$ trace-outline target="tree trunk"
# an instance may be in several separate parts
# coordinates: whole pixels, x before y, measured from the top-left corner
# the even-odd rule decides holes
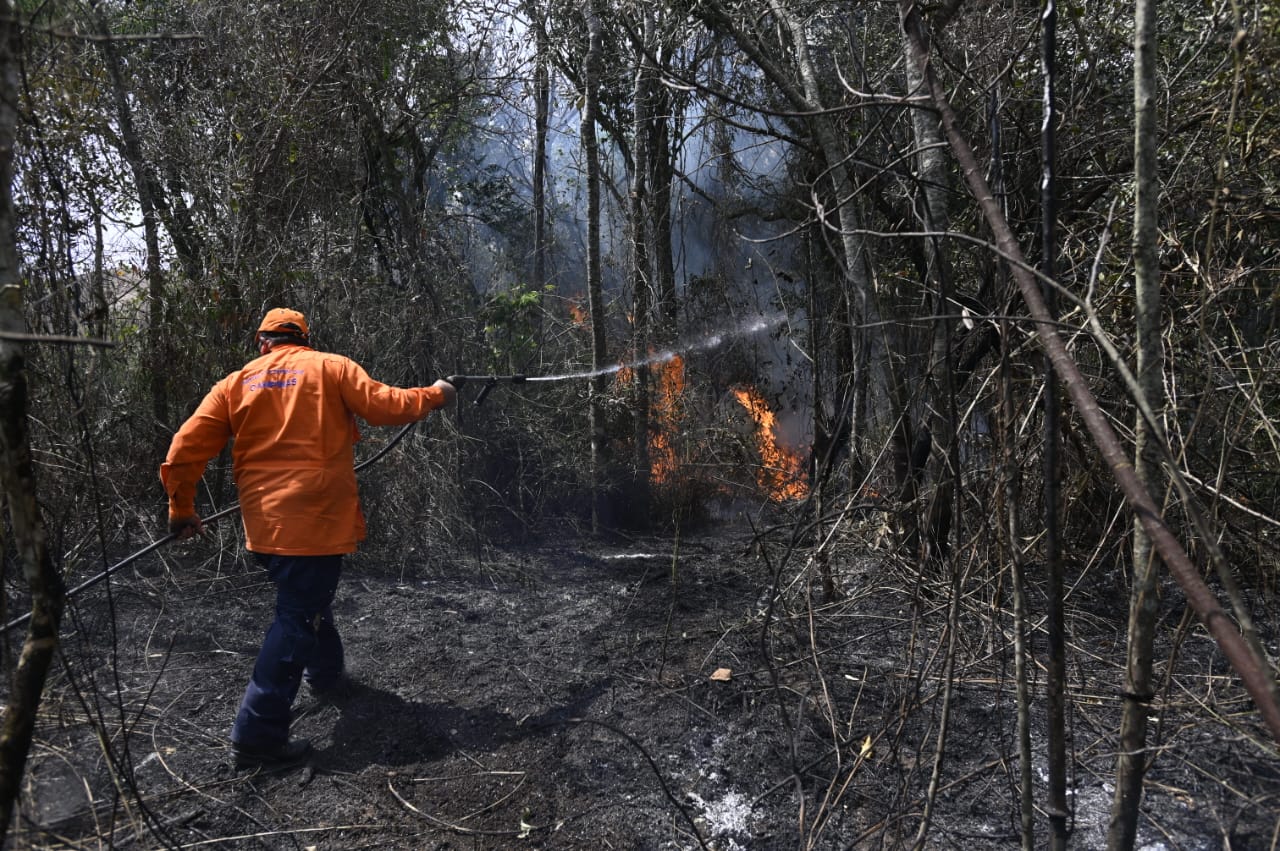
[[[655,65],[648,76],[650,122],[652,127],[649,149],[650,157],[649,200],[650,236],[652,247],[651,258],[658,309],[659,323],[656,335],[665,345],[678,337],[678,305],[672,232],[672,184],[676,178],[673,160],[673,99],[669,90],[660,80],[661,69]],[[661,47],[655,43],[655,52]]]
[[[549,128],[550,84],[548,57],[549,50],[545,19],[537,0],[529,0],[528,9],[531,24],[534,28],[536,50],[534,80],[535,133],[532,172],[532,200],[534,223],[533,285],[538,292],[542,292],[547,282],[546,264],[548,249],[546,188],[546,147]]]
[[[805,275],[807,286],[807,311],[809,315],[808,347],[811,363],[812,428],[815,439],[810,465],[810,496],[813,527],[813,558],[818,568],[824,601],[831,602],[839,596],[831,569],[829,549],[825,546],[827,525],[824,519],[828,486],[828,465],[832,457],[833,440],[829,438],[823,441],[823,448],[819,450],[818,436],[828,429],[822,403],[822,384],[825,376],[820,351],[824,311],[819,305],[816,268],[812,262],[812,234],[806,233],[804,241]]]
[[[637,501],[635,514],[647,518],[649,501],[650,467],[649,441],[651,424],[650,395],[650,368],[645,362],[650,344],[651,312],[654,300],[649,245],[649,183],[653,129],[650,94],[652,89],[650,78],[654,70],[646,55],[653,47],[654,26],[652,8],[645,7],[639,10],[642,20],[635,48],[633,135],[633,164],[628,213],[631,242],[631,278],[633,298],[633,350],[635,393],[632,406],[635,471],[634,490],[629,496]]]
[[[1019,761],[1019,806],[1021,846],[1024,851],[1033,851],[1035,846],[1034,835],[1033,755],[1031,741],[1031,703],[1028,664],[1030,653],[1027,640],[1027,602],[1024,559],[1021,549],[1022,531],[1018,482],[1014,448],[1017,438],[1017,423],[1013,403],[1014,392],[1006,347],[1001,356],[1002,444],[1002,480],[1005,544],[1010,569],[1013,598],[1013,648],[1015,663],[1017,738]]]
[[[47,673],[55,654],[64,599],[64,584],[46,548],[46,535],[35,492],[34,468],[26,429],[28,405],[23,345],[0,338],[0,475],[14,540],[14,549],[32,595],[32,615],[23,647],[11,681],[7,703],[0,718],[0,845],[4,844],[11,821],[34,731],[37,712]],[[25,330],[11,186],[13,166],[17,100],[16,27],[12,9],[7,0],[0,0],[0,332],[21,333]]]
[[[1033,757],[1031,738],[1031,693],[1028,661],[1031,657],[1028,642],[1028,612],[1024,555],[1021,548],[1022,533],[1021,491],[1016,460],[1017,420],[1010,354],[1011,324],[1007,316],[1000,319],[1000,352],[1001,472],[1003,531],[1006,537],[1004,547],[1010,568],[1013,599],[1013,648],[1015,663],[1017,742],[1019,762],[1019,813],[1022,851],[1035,851]],[[1000,91],[997,83],[992,87],[990,117],[992,148],[992,187],[1002,209],[1006,211],[1002,134],[999,110]],[[1001,274],[1000,292],[1006,291],[1009,285],[1008,274]]]
[[[105,249],[102,208],[95,195],[92,199],[92,210],[94,237],[93,267],[90,290],[91,309],[87,315],[80,318],[87,326],[89,334],[96,338],[105,338],[109,309],[106,293]]]
[[[1055,851],[1064,851],[1068,839],[1066,689],[1065,588],[1060,538],[1059,451],[1061,443],[1058,381],[1052,364],[1047,355],[1042,366],[1045,384],[1044,403],[1043,504],[1045,562],[1047,570],[1047,617],[1048,649],[1047,672],[1049,798],[1047,804],[1050,828],[1050,847]],[[1056,316],[1056,302],[1054,288],[1044,281],[1052,281],[1055,275],[1056,239],[1056,107],[1054,94],[1056,71],[1056,9],[1054,0],[1047,0],[1042,17],[1041,64],[1043,87],[1041,155],[1041,292],[1049,315]]]
[[[170,437],[167,426],[169,420],[168,377],[169,353],[164,274],[161,264],[159,236],[159,192],[157,184],[144,160],[139,137],[135,127],[118,56],[111,38],[104,38],[100,44],[111,77],[113,94],[120,131],[120,151],[132,172],[142,215],[146,253],[145,266],[149,328],[146,360],[152,403],[152,423],[148,432],[152,437],[152,452],[158,459],[163,458]],[[106,26],[103,22],[102,29],[106,35]]]
[[[915,214],[926,235],[923,239],[926,275],[921,285],[932,285],[934,310],[928,368],[925,375],[927,390],[924,408],[927,412],[928,438],[931,445],[926,464],[911,471],[914,475],[934,481],[935,491],[929,504],[927,534],[920,543],[920,563],[945,560],[952,521],[951,511],[958,470],[952,468],[949,458],[956,439],[956,425],[946,411],[954,407],[954,399],[943,388],[949,381],[954,323],[950,317],[954,312],[950,291],[951,277],[939,235],[949,226],[946,205],[947,173],[942,134],[933,110],[917,108],[911,111],[916,167]],[[912,98],[924,91],[924,72],[917,64],[908,39],[904,38],[907,95]]]
[[[598,84],[601,60],[601,25],[597,11],[593,5],[587,12],[589,41],[584,63],[584,94],[581,127],[582,142],[587,174],[587,277],[588,297],[592,328],[592,368],[598,372],[604,370],[607,359],[600,244],[601,232],[599,147],[596,132],[596,119],[598,107]],[[603,524],[609,461],[603,398],[608,389],[608,377],[599,373],[592,381],[589,417],[591,441],[592,509],[592,532],[599,532]]]
[[[1138,0],[1135,10],[1134,121],[1135,201],[1133,242],[1137,384],[1157,417],[1163,408],[1162,366],[1157,207],[1160,189],[1157,158],[1156,93],[1156,0]],[[1158,609],[1156,581],[1159,564],[1143,525],[1135,518],[1132,551],[1133,573],[1130,604],[1126,674],[1115,791],[1108,833],[1108,849],[1126,851],[1134,847],[1144,774],[1148,765],[1146,746],[1149,707],[1154,695],[1152,661]],[[1158,436],[1140,410],[1135,421],[1135,474],[1151,493],[1159,486]]]

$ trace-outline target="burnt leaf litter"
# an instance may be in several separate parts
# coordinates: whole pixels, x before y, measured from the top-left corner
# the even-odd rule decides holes
[[[64,666],[49,685],[10,848],[478,849],[909,848],[919,828],[941,720],[946,581],[916,577],[852,539],[838,545],[831,561],[843,597],[824,603],[799,550],[784,560],[786,531],[760,535],[729,521],[681,536],[603,541],[571,531],[531,546],[433,559],[431,571],[387,570],[359,555],[349,559],[334,609],[347,649],[349,676],[339,694],[321,699],[303,689],[295,706],[294,735],[310,738],[317,750],[308,766],[276,774],[234,770],[226,736],[273,606],[270,588],[248,562],[198,543],[170,550],[162,577],[140,568],[84,601],[64,628]],[[1169,589],[1157,670],[1163,678],[1173,643],[1179,643],[1173,676],[1159,699],[1139,840],[1143,849],[1273,849],[1280,810],[1280,763],[1247,699],[1200,627],[1181,628],[1176,589]],[[1018,848],[1016,722],[1007,612],[999,576],[973,572],[966,578],[946,748],[925,848]],[[1077,583],[1070,605],[1072,847],[1102,848],[1111,799],[1125,636],[1124,594],[1110,579]],[[1038,804],[1045,800],[1044,679],[1037,668],[1033,741]],[[1274,646],[1278,606],[1259,600],[1261,627]],[[1044,812],[1036,812],[1037,839],[1048,842]],[[1037,630],[1032,643],[1040,659],[1045,637]]]

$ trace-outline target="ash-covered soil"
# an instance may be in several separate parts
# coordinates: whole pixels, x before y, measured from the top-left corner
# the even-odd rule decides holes
[[[52,677],[11,848],[457,849],[738,849],[910,847],[921,823],[942,720],[947,582],[915,578],[858,542],[840,543],[831,562],[843,599],[824,603],[803,552],[787,553],[785,531],[763,537],[726,525],[694,536],[601,541],[572,533],[525,548],[433,558],[430,568],[388,572],[358,555],[349,561],[334,609],[347,647],[350,689],[331,703],[300,694],[294,730],[318,748],[310,767],[274,775],[233,771],[226,736],[273,605],[272,589],[242,557],[203,542],[167,551],[167,570],[143,565],[106,588],[87,592],[64,630],[65,666]],[[1280,763],[1236,684],[1198,626],[1180,633],[1176,609],[1164,622],[1162,658],[1180,640],[1174,680],[1159,702],[1157,757],[1149,777],[1139,846],[1149,849],[1275,848],[1280,810]],[[998,575],[966,574],[945,749],[926,848],[1018,848],[1016,728],[1006,589]],[[1100,576],[1074,588],[1071,611],[1072,846],[1102,848],[1111,795],[1125,626],[1123,594]],[[1044,807],[1043,672],[1036,667],[1035,698],[1037,806]],[[1036,813],[1039,845],[1047,844],[1046,818]]]

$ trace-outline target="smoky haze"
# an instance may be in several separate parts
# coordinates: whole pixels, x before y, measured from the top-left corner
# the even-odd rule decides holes
[[[678,141],[677,182],[672,195],[672,238],[679,305],[679,339],[694,342],[695,362],[718,373],[719,392],[736,381],[754,384],[777,411],[777,438],[790,448],[806,447],[810,440],[811,385],[806,347],[805,279],[794,255],[799,242],[785,223],[770,222],[766,214],[777,205],[788,179],[786,144],[740,128],[717,125],[702,100],[690,103],[679,125],[693,128]],[[466,263],[476,292],[485,296],[527,283],[531,262],[513,265],[509,257],[532,257],[528,223],[532,202],[533,119],[530,105],[515,94],[499,101],[470,146],[456,152],[449,172],[458,176],[448,191],[448,206],[465,224]],[[581,299],[585,292],[586,210],[585,168],[579,138],[581,116],[572,93],[552,91],[547,147],[547,197],[551,250],[548,265],[548,279],[559,299]],[[629,177],[616,144],[602,146],[602,179],[610,184],[602,194],[603,284],[611,317],[628,315],[632,296],[628,275],[629,249],[627,217],[616,201],[627,196]],[[487,204],[495,195],[505,199],[510,218],[503,220]],[[764,317],[769,333],[738,333]],[[610,339],[627,334],[627,321],[616,319]],[[715,357],[699,342],[720,338]]]

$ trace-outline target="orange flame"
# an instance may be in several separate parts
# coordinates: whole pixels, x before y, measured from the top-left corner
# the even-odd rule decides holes
[[[769,496],[772,501],[779,502],[807,497],[809,487],[807,482],[804,462],[799,455],[779,444],[776,432],[776,416],[764,398],[753,387],[732,388],[735,398],[748,412],[756,425],[757,442],[763,466],[757,472],[757,483]]]
[[[679,465],[676,455],[676,438],[682,426],[682,400],[685,388],[685,374],[683,357],[673,355],[667,359],[651,364],[649,373],[654,376],[655,392],[650,401],[650,425],[648,443],[651,481],[656,484],[672,482]],[[632,366],[619,366],[614,383],[619,386],[629,385],[637,380],[637,372]]]
[[[568,301],[568,310],[571,318],[574,323],[579,326],[586,325],[589,317],[587,311],[579,302],[573,301]]]
[[[655,366],[657,381],[651,408],[655,427],[650,431],[649,442],[650,470],[651,480],[656,483],[671,482],[678,466],[674,437],[680,432],[682,415],[681,404],[685,388],[685,368],[683,358],[677,355]]]

